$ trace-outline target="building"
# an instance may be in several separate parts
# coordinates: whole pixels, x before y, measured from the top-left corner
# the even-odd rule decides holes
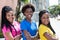
[[[0,0],[0,28],[1,28],[1,11],[4,6],[8,6],[12,7],[12,8],[15,12],[17,4],[17,0]],[[0,29],[0,30],[1,30],[1,29]]]
[[[45,10],[48,10],[48,7],[49,7],[49,0],[30,0],[30,3],[33,4],[35,8],[35,12],[33,18],[32,19],[36,21],[40,20],[38,19],[39,17],[38,16],[39,11],[40,11],[42,10],[45,9]],[[36,18],[37,18],[37,19]]]
[[[36,11],[39,11],[44,9],[48,10],[49,4],[49,0],[30,0],[30,3],[34,4],[34,5],[36,9]]]
[[[58,0],[58,4],[60,5],[60,0]]]

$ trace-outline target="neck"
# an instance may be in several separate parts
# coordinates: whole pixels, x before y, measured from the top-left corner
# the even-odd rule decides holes
[[[13,22],[10,23],[13,25]]]
[[[31,19],[25,19],[30,22],[31,22]]]
[[[48,26],[48,25],[43,24],[43,25]]]

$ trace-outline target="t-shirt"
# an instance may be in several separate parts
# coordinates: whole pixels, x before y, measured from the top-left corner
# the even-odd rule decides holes
[[[14,27],[11,26],[12,30],[12,33],[10,30],[10,28],[6,28],[6,27],[5,23],[3,26],[5,27],[2,28],[3,36],[4,36],[6,40],[9,40],[7,36],[5,34],[6,32],[11,32],[12,35],[14,37],[20,34],[21,33],[20,28],[20,24],[18,22],[14,21],[13,23]],[[16,28],[16,32],[15,30]],[[14,30],[14,28],[15,28],[15,29]]]
[[[47,40],[46,37],[43,36],[45,32],[47,32],[53,36],[54,36],[53,32],[46,26],[42,24],[39,26],[39,30],[38,28],[39,32],[40,40]]]
[[[37,31],[37,27],[35,22],[30,22],[25,19],[21,22],[21,27],[23,40],[26,40],[26,38],[24,34],[23,30],[27,30],[30,34],[32,36],[36,35]]]

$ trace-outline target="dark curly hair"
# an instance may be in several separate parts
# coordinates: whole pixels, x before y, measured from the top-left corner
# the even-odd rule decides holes
[[[24,13],[27,8],[31,8],[34,13],[35,9],[33,5],[31,4],[27,4],[22,7],[22,11],[23,15]]]
[[[43,10],[39,12],[39,26],[42,24],[41,19],[42,15],[46,13],[50,13],[46,10]],[[49,21],[48,26],[55,35],[55,32],[52,27],[50,23]]]

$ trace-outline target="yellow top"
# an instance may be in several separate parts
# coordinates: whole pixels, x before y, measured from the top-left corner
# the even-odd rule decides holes
[[[42,24],[40,25],[38,31],[39,29],[39,36],[41,40],[47,40],[46,37],[43,36],[44,33],[47,32],[53,36],[54,36],[52,31],[46,26]]]

